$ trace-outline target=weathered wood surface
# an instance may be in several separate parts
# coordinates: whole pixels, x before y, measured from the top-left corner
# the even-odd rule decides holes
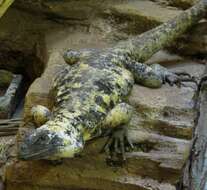
[[[7,119],[3,120],[0,120],[0,137],[5,136],[7,136],[16,135],[17,131],[18,131],[19,127],[22,123],[22,120],[20,119]]]
[[[14,1],[15,0],[0,0],[0,19],[4,14]]]
[[[207,81],[203,81],[205,82],[202,82],[199,90],[199,94],[197,102],[198,110],[199,112],[197,124],[195,128],[194,136],[192,145],[191,154],[185,168],[184,172],[183,183],[181,189],[186,190],[207,190]],[[207,73],[207,65],[206,67],[204,77]]]

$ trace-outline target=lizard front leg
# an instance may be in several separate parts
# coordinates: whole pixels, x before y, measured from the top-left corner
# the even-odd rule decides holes
[[[162,79],[163,83],[167,83],[171,86],[175,85],[174,84],[180,87],[183,81],[184,82],[191,82],[196,83],[197,86],[197,82],[195,78],[196,77],[191,76],[189,73],[185,72],[176,72],[170,71],[166,68],[158,64],[154,64],[152,65],[151,66],[152,70],[158,75],[162,77]]]
[[[192,82],[196,83],[196,79],[189,74],[184,72],[172,72],[170,71],[166,68],[158,64],[154,64],[150,66],[137,62],[133,61],[131,62],[126,64],[126,68],[132,72],[134,76],[135,80],[136,83],[151,88],[159,88],[163,85],[161,84],[167,83],[171,86],[175,85],[180,86],[182,82]]]
[[[121,158],[121,162],[126,160],[125,153],[125,151],[128,145],[131,148],[133,148],[133,145],[130,140],[128,136],[128,126],[132,116],[133,110],[132,106],[129,105],[125,103],[121,103],[117,105],[109,112],[109,113],[104,122],[103,125],[109,129],[110,129],[109,137],[105,145],[104,146],[102,151],[106,152],[107,156],[108,156],[107,160],[111,162],[109,163],[120,161],[119,156],[120,154]]]

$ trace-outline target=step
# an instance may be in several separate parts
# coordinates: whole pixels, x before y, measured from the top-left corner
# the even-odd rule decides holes
[[[127,33],[134,34],[136,34],[144,32],[151,29],[160,24],[169,20],[178,15],[182,11],[175,8],[169,7],[164,7],[160,5],[157,3],[147,0],[143,0],[135,1],[132,0],[118,4],[112,5],[107,13],[112,16],[113,20],[117,25],[116,27],[119,28],[119,31],[123,31]]]
[[[134,151],[126,154],[128,162],[121,167],[112,167],[107,165],[105,161],[106,155],[100,153],[101,148],[105,142],[105,139],[101,139],[90,141],[80,157],[65,159],[62,165],[53,166],[47,161],[40,161],[26,162],[20,161],[7,165],[6,174],[6,182],[8,186],[8,190],[15,190],[14,185],[15,183],[18,188],[22,185],[27,184],[31,186],[35,185],[42,188],[46,186],[56,187],[70,189],[71,187],[79,189],[79,188],[98,189],[105,189],[110,185],[115,189],[140,188],[138,184],[129,185],[127,178],[141,176],[143,179],[147,177],[165,183],[176,184],[181,174],[182,168],[186,159],[189,154],[190,146],[190,141],[173,138],[150,133],[146,133],[138,131],[130,130],[130,136],[135,145]],[[118,181],[124,177],[125,181]],[[9,188],[10,185],[13,188]]]
[[[183,83],[186,85],[179,88],[176,86],[171,87],[167,84],[163,85],[163,87],[159,89],[152,89],[137,85],[135,85],[133,89],[129,98],[129,103],[135,107],[135,111],[130,125],[134,128],[144,131],[152,131],[159,134],[178,138],[191,139],[192,135],[192,130],[194,126],[194,123],[197,117],[197,113],[194,106],[195,106],[194,98],[197,88],[196,84],[190,83]],[[172,58],[170,65],[168,59],[165,65],[163,54],[157,53],[148,63],[161,63],[166,66],[173,71],[183,71],[187,72],[193,76],[200,78],[202,74],[204,69],[204,65],[194,61],[183,60],[179,60],[177,64],[174,63]],[[159,54],[161,55],[162,59],[159,58]],[[175,59],[179,59],[176,56]]]
[[[70,178],[65,178],[65,182],[60,181],[58,177],[54,175],[54,179],[50,182],[50,181],[45,182],[43,186],[38,186],[38,190],[87,190],[98,190],[96,189],[105,190],[109,189],[112,190],[165,190],[176,190],[175,186],[168,183],[161,182],[147,178],[142,178],[138,176],[131,176],[127,177],[123,175],[116,179],[115,178],[113,183],[112,184],[110,179],[108,179],[106,174],[100,179],[99,175],[95,178],[88,177],[87,180],[84,178],[84,175],[88,175],[84,172],[85,174],[82,173],[81,175],[67,176]],[[7,190],[36,190],[37,188],[36,184],[20,183],[19,182],[17,187],[17,183],[13,182],[14,183],[9,183],[7,186]],[[72,180],[72,184],[68,184],[68,180],[70,183]],[[81,185],[77,188],[77,184]],[[27,168],[28,173],[30,168]],[[81,184],[80,183],[81,180]]]

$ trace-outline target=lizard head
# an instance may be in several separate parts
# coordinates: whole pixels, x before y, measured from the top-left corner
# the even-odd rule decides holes
[[[22,160],[37,160],[44,159],[53,160],[68,157],[72,157],[77,153],[83,148],[83,144],[81,140],[79,141],[71,135],[73,133],[64,133],[66,132],[60,130],[58,131],[53,131],[49,130],[47,125],[46,124],[38,128],[31,133],[25,136],[23,140],[18,145],[18,158]]]

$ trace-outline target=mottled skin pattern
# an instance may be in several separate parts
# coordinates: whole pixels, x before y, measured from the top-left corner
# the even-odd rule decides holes
[[[119,43],[116,47],[102,50],[89,49],[85,49],[78,51],[69,50],[64,55],[64,59],[69,65],[54,79],[53,92],[55,100],[51,118],[34,132],[28,135],[19,146],[19,158],[27,160],[32,159],[55,159],[67,157],[72,157],[83,149],[85,142],[98,134],[102,128],[109,127],[127,126],[130,120],[132,113],[132,109],[129,105],[124,103],[132,88],[135,82],[151,88],[160,88],[165,81],[171,85],[177,84],[181,81],[186,81],[193,80],[187,75],[172,73],[162,66],[155,64],[150,67],[136,61],[145,60],[151,54],[167,45],[179,35],[175,35],[176,32],[180,34],[186,30],[191,25],[203,17],[206,9],[206,1],[202,1],[194,7],[185,12],[173,20],[143,35],[139,38],[133,38],[126,42]],[[185,27],[183,29],[180,24],[180,20]],[[120,144],[123,145],[122,139]],[[143,45],[141,47],[138,42]],[[122,154],[124,149],[121,149]]]

